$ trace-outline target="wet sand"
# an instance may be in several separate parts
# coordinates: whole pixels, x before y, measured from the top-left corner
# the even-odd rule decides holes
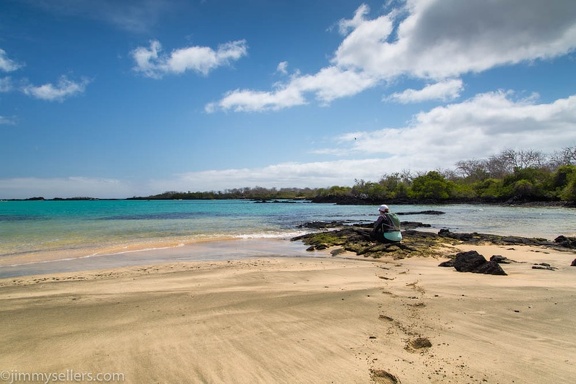
[[[51,274],[63,272],[75,272],[143,265],[160,264],[170,262],[232,260],[262,256],[270,257],[274,256],[281,257],[309,257],[313,255],[306,251],[300,242],[294,242],[278,239],[220,239],[213,240],[198,241],[187,244],[175,245],[170,246],[165,243],[154,245],[162,247],[146,249],[144,244],[132,249],[111,252],[105,250],[76,253],[72,255],[67,252],[59,252],[19,255],[18,257],[4,258],[0,260],[0,279],[5,278],[41,274]],[[88,256],[81,256],[87,252]]]
[[[231,260],[166,262],[101,270],[68,272],[0,279],[0,367],[3,375],[33,373],[119,374],[113,382],[142,383],[392,383],[566,383],[576,378],[576,291],[576,267],[569,267],[576,254],[530,247],[464,246],[461,250],[477,249],[485,258],[497,253],[519,262],[502,266],[509,276],[476,275],[437,266],[444,259],[414,258],[401,260],[371,259],[344,254],[337,257],[271,257],[257,252],[256,257]],[[554,271],[532,269],[533,264],[545,262],[559,268]]]

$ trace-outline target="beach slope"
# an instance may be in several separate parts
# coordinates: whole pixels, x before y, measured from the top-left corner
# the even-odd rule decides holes
[[[505,248],[496,246],[466,247],[462,250],[477,250],[488,258],[497,253],[518,262],[502,266],[509,276],[478,275],[437,267],[441,259],[415,258],[401,260],[369,259],[345,254],[326,258],[263,258],[226,261],[168,264],[103,271],[0,279],[0,367],[5,383],[27,373],[105,375],[108,382],[147,383],[197,382],[202,383],[516,383],[528,382],[549,383],[570,382],[576,375],[576,292],[574,288],[576,268],[569,265],[575,254],[527,247]],[[558,267],[555,271],[532,269],[532,264],[545,262]]]

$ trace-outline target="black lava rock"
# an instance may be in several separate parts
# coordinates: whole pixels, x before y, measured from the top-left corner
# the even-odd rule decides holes
[[[454,267],[457,271],[462,272],[473,272],[479,267],[488,262],[485,258],[476,251],[470,251],[466,252],[461,252],[457,254],[454,263]]]
[[[467,272],[497,275],[507,275],[505,271],[500,266],[497,261],[488,261],[476,251],[469,251],[467,252],[462,252],[458,253],[453,261],[453,265],[456,270],[460,272]]]

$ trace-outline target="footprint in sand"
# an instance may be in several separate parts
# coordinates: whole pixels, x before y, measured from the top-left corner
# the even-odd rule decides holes
[[[411,352],[415,352],[417,350],[423,349],[427,349],[432,347],[432,345],[428,338],[423,337],[419,337],[417,338],[409,341],[407,344],[405,349]]]
[[[370,371],[371,377],[374,382],[378,384],[397,384],[401,382],[395,376],[388,372],[383,370],[377,370],[371,369]]]

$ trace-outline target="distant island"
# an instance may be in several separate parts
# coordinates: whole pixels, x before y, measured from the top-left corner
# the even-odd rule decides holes
[[[305,199],[317,203],[357,204],[436,204],[473,203],[504,204],[540,204],[576,207],[576,146],[548,155],[535,151],[521,151],[507,150],[486,160],[470,160],[457,162],[455,170],[436,171],[414,174],[409,171],[386,174],[376,181],[355,180],[354,186],[333,186],[326,188],[240,188],[214,192],[179,192],[171,191],[152,196],[131,198],[136,199],[249,199],[261,201],[270,201],[286,199]]]
[[[556,205],[576,208],[576,146],[548,155],[535,151],[521,151],[507,150],[486,160],[470,160],[457,162],[455,170],[438,170],[414,174],[408,171],[385,174],[377,181],[356,180],[353,186],[333,186],[325,188],[278,188],[250,187],[228,189],[221,191],[185,192],[169,191],[154,195],[128,198],[127,200],[205,200],[246,199],[262,202],[310,201],[316,203],[355,204],[454,204],[463,203]],[[88,197],[75,197],[73,198],[56,198],[52,200],[100,200]],[[46,200],[42,197],[33,197],[25,200]]]

